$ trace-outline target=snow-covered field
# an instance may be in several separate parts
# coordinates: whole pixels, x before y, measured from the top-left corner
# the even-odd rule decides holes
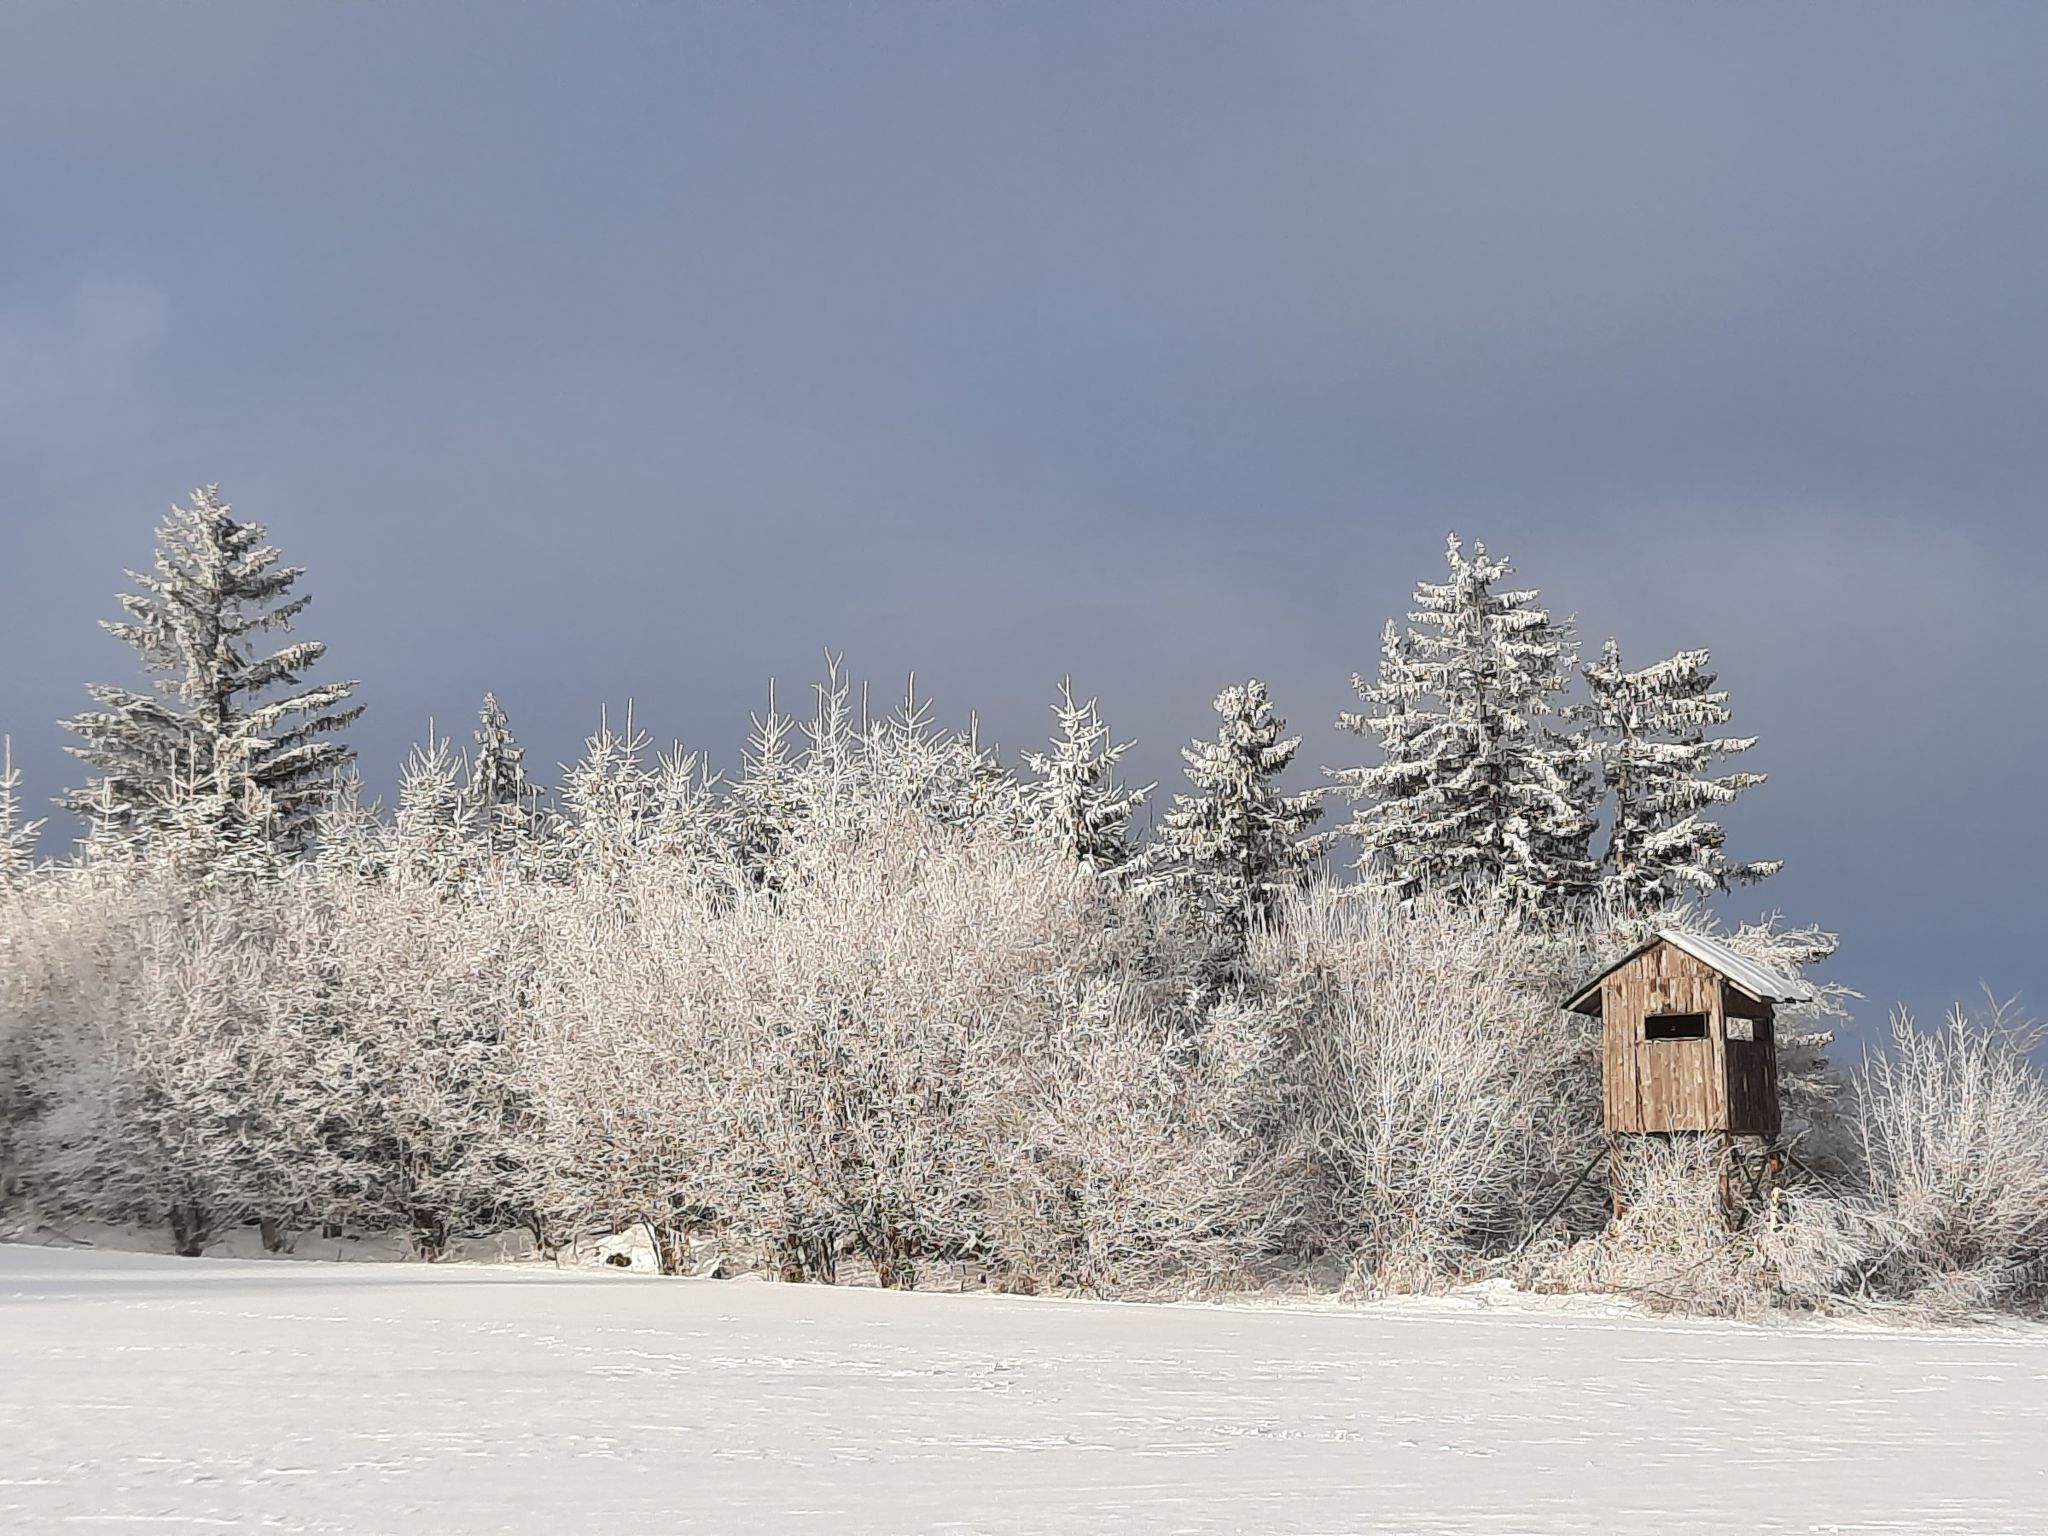
[[[647,1278],[530,1266],[270,1264],[0,1245],[0,1532],[124,1529],[383,1533],[954,1532],[2048,1532],[2048,1334],[2020,1329],[1945,1334],[1735,1326],[1421,1304],[1355,1310],[1136,1306]]]

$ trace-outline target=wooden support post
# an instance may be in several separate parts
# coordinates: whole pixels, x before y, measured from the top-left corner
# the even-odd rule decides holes
[[[1774,1142],[1766,1141],[1759,1153],[1759,1161],[1750,1179],[1749,1198],[1753,1206],[1766,1202],[1776,1181],[1776,1172],[1782,1164]]]
[[[1596,1151],[1580,1173],[1534,1225],[1530,1228],[1529,1233],[1515,1251],[1527,1246],[1548,1222],[1559,1213],[1592,1173],[1603,1156],[1611,1156],[1611,1137],[1608,1147]]]
[[[1725,1131],[1721,1133],[1722,1148],[1718,1164],[1718,1186],[1720,1206],[1723,1222],[1732,1229],[1736,1223],[1736,1212],[1734,1203],[1731,1173],[1735,1152],[1733,1135]]]

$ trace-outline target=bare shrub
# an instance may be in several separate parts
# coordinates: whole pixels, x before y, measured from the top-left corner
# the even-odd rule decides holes
[[[1893,1017],[1889,1055],[1871,1055],[1855,1077],[1865,1181],[1883,1222],[1884,1243],[1868,1267],[1873,1287],[1940,1311],[2037,1303],[2048,1290],[2048,1082],[2032,1055],[2042,1033],[1994,1001],[1980,1017],[1955,1008],[1939,1029],[1923,1030],[1903,1011]]]
[[[57,1214],[84,1214],[96,1203],[115,1077],[110,1045],[100,1026],[120,1000],[132,995],[145,957],[135,941],[138,917],[132,892],[75,866],[49,870],[15,890],[0,890],[0,1197],[18,1200],[33,1196]]]
[[[282,1188],[313,1171],[277,1143],[277,1121],[288,1087],[260,1006],[276,979],[264,927],[274,911],[127,872],[75,868],[39,884],[10,935],[6,966],[11,982],[3,1015],[18,1045],[8,1055],[11,1182],[54,1212],[170,1225],[181,1251],[197,1252],[219,1227],[276,1198]]]
[[[1395,1286],[1424,1284],[1467,1271],[1480,1256],[1513,1243],[1599,1148],[1597,1027],[1556,1009],[1564,979],[1586,965],[1590,940],[1535,924],[1508,907],[1400,904],[1379,892],[1318,887],[1286,908],[1253,947],[1254,962],[1278,995],[1286,1018],[1287,1133],[1290,1163],[1299,1170],[1304,1206],[1296,1240],[1312,1251],[1345,1257],[1361,1282]]]
[[[1716,1138],[1633,1139],[1620,1162],[1617,1182],[1623,1213],[1598,1235],[1524,1256],[1514,1269],[1521,1284],[1536,1290],[1627,1294],[1654,1309],[1718,1316],[1739,1316],[1786,1310],[1825,1310],[1844,1304],[1872,1250],[1876,1230],[1867,1209],[1810,1185],[1778,1188],[1754,1206],[1729,1212],[1722,1204],[1723,1147]]]
[[[1268,1161],[1246,1132],[1258,1118],[1241,1100],[1270,1088],[1259,1021],[1211,1009],[1192,993],[1204,952],[1162,915],[1044,848],[871,805],[827,839],[815,803],[809,837],[788,852],[776,886],[736,878],[723,894],[650,881],[555,896],[522,1091],[534,1109],[534,1206],[556,1232],[646,1222],[673,1261],[693,1233],[790,1278],[832,1279],[841,1254],[864,1258],[885,1283],[910,1283],[920,1260],[977,1258],[1014,1284],[1154,1288],[1169,1274],[1242,1266],[1270,1229]]]
[[[450,1239],[496,1232],[525,1219],[525,1185],[514,1143],[528,1111],[519,1093],[519,1068],[529,1048],[545,891],[485,876],[460,900],[431,882],[364,884],[303,871],[275,894],[287,917],[278,940],[286,979],[270,1000],[269,1013],[300,1067],[293,1130],[302,1142],[318,1147],[325,1177],[320,1192],[298,1202],[300,1211],[324,1220],[409,1230],[425,1255],[437,1255]]]
[[[1277,1063],[1270,1021],[1243,1005],[1204,1009],[1193,999],[1151,1002],[1100,983],[1071,998],[1062,1021],[1025,1059],[1014,1103],[991,1103],[1000,1161],[990,1212],[990,1241],[1011,1277],[1034,1288],[1081,1287],[1107,1294],[1182,1292],[1240,1283],[1290,1226],[1295,1195],[1272,1155],[1268,1126]]]

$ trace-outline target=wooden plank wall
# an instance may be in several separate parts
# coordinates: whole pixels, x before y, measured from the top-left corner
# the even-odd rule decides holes
[[[1610,1132],[1633,1133],[1722,1130],[1729,1122],[1723,1067],[1726,1040],[1720,973],[1668,943],[1659,943],[1605,980],[1602,999],[1606,1126]],[[1658,1013],[1702,1013],[1708,1016],[1708,1038],[1693,1040],[1645,1040],[1642,1020]]]
[[[1751,1013],[1754,1040],[1729,1039],[1727,1047],[1728,1130],[1734,1133],[1776,1137],[1780,1127],[1776,1074],[1774,1026],[1769,1007],[1736,1000],[1761,1014],[1760,1018]]]

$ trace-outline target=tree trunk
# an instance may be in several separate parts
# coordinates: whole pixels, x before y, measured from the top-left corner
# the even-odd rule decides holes
[[[207,1224],[204,1210],[194,1201],[172,1205],[169,1214],[169,1223],[176,1253],[183,1257],[201,1257],[207,1233]]]

